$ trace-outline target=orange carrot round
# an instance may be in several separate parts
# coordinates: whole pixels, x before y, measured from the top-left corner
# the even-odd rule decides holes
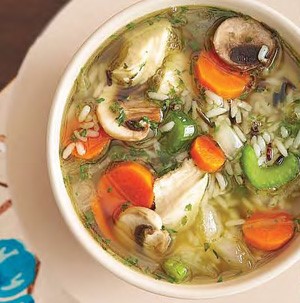
[[[230,70],[231,69],[225,67],[225,63],[224,63],[219,59],[216,56],[213,52],[208,52],[202,51],[195,66],[195,75],[201,86],[202,86],[212,91],[218,95],[226,99],[231,99],[239,97],[244,91],[251,80],[250,76],[246,73],[242,73]]]
[[[218,145],[210,136],[203,135],[196,138],[193,143],[190,152],[191,156],[196,164],[201,170],[212,173],[218,171],[222,167],[225,162],[226,158],[222,150]]]
[[[123,208],[125,208],[132,206],[152,207],[154,198],[153,189],[154,178],[151,173],[147,168],[140,164],[135,162],[123,162],[115,165],[102,175],[99,181],[98,190],[98,198],[97,205],[92,208],[98,225],[102,232],[107,233],[107,231],[111,229],[113,221]]]
[[[242,228],[245,240],[249,244],[255,248],[265,251],[273,251],[278,249],[285,245],[294,235],[294,227],[295,227],[292,216],[288,213],[281,211],[266,211],[264,212],[257,212],[252,215],[249,219],[247,219]]]
[[[73,155],[78,158],[86,160],[90,160],[95,158],[101,154],[106,147],[107,147],[111,140],[111,137],[107,134],[105,132],[103,128],[99,128],[99,136],[94,138],[90,137],[88,137],[86,142],[82,142],[86,151],[87,152],[83,155],[79,155],[76,150],[75,148],[73,151]]]

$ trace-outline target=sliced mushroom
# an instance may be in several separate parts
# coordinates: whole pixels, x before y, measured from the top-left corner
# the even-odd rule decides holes
[[[192,160],[185,160],[181,167],[171,172],[156,180],[154,184],[155,203],[156,207],[155,211],[159,214],[162,219],[164,226],[171,229],[179,230],[183,230],[190,226],[194,221],[198,213],[200,203],[202,199],[208,183],[208,175],[203,173],[197,168]]]
[[[247,70],[259,67],[260,66],[269,66],[273,61],[274,57],[277,53],[278,45],[273,33],[260,23],[254,19],[242,17],[234,17],[225,20],[217,29],[214,35],[213,44],[216,52],[226,63],[241,70]]]
[[[128,32],[124,36],[124,41],[121,46],[121,51],[117,58],[113,62],[110,69],[112,73],[112,79],[122,86],[129,87],[145,83],[148,79],[154,75],[157,70],[162,64],[168,50],[168,46],[172,35],[172,26],[168,20],[163,19],[156,22],[152,25],[146,24],[140,25]]]
[[[116,139],[127,141],[139,141],[143,139],[148,135],[150,128],[148,123],[144,123],[141,127],[131,127],[129,121],[138,121],[144,117],[148,117],[149,120],[153,120],[157,122],[160,122],[162,116],[160,108],[147,101],[132,100],[130,101],[118,101],[117,95],[118,87],[114,85],[105,87],[101,95],[104,101],[99,104],[97,108],[97,116],[100,123],[107,134]],[[119,112],[114,110],[114,106],[118,106]],[[123,113],[123,119],[120,121],[120,114]]]
[[[123,211],[120,215],[116,222],[116,226],[120,232],[121,231],[127,235],[130,239],[134,241],[145,249],[156,252],[162,254],[167,250],[171,242],[171,238],[169,234],[166,230],[162,230],[162,221],[159,215],[154,211],[150,209],[142,207],[130,207]]]

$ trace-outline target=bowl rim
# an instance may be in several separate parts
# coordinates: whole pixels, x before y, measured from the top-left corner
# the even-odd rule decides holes
[[[298,43],[300,48],[300,29],[291,21],[273,9],[255,0],[223,0],[220,4],[214,3],[210,0],[143,0],[132,5],[113,16],[103,24],[87,39],[72,58],[62,76],[57,88],[49,116],[47,131],[47,164],[51,187],[58,207],[69,228],[75,237],[90,255],[111,272],[123,280],[142,289],[158,294],[176,298],[189,299],[214,298],[234,294],[248,290],[272,279],[290,267],[300,259],[300,247],[294,240],[280,255],[263,266],[241,277],[223,282],[198,285],[172,284],[165,281],[156,280],[125,265],[104,250],[83,225],[77,214],[65,187],[61,171],[59,151],[60,128],[65,106],[76,78],[81,68],[109,36],[127,24],[149,13],[173,6],[196,5],[214,6],[238,11],[247,14],[248,10],[253,10],[263,19],[272,14],[277,25],[279,24],[283,32],[292,36]]]

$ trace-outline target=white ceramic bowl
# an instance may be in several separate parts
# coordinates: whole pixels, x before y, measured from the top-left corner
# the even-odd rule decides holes
[[[218,297],[241,292],[261,284],[275,277],[287,269],[300,259],[300,237],[294,241],[277,257],[267,264],[248,274],[230,281],[203,285],[177,285],[154,279],[131,269],[115,259],[103,249],[91,236],[79,219],[74,209],[65,187],[60,167],[59,151],[60,129],[65,105],[75,80],[81,69],[92,55],[107,38],[116,31],[132,21],[149,13],[173,6],[190,5],[213,5],[247,14],[269,25],[278,31],[282,37],[300,52],[300,29],[287,19],[269,7],[252,0],[223,0],[222,2],[209,0],[144,0],[122,11],[110,19],[97,30],[82,46],[68,66],[60,82],[54,99],[49,121],[47,142],[48,166],[52,188],[58,205],[64,218],[74,235],[86,250],[97,260],[109,270],[122,279],[136,286],[157,294],[180,298],[193,299]]]

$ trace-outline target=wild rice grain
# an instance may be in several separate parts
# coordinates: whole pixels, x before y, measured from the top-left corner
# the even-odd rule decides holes
[[[299,147],[300,143],[300,130],[299,130],[293,144],[293,147],[297,149]]]
[[[246,137],[245,136],[241,130],[238,126],[234,125],[233,127],[237,135],[243,143],[247,141]]]
[[[257,157],[258,158],[259,158],[261,154],[261,150],[259,145],[256,143],[254,143],[253,146],[255,153]]]
[[[86,152],[84,145],[80,142],[76,142],[76,149],[77,153],[81,156],[83,156]]]
[[[63,153],[62,158],[65,160],[71,155],[75,147],[75,143],[71,143],[64,149]]]
[[[84,121],[85,121],[85,120],[89,114],[91,110],[91,107],[89,105],[85,105],[82,109],[79,115],[78,120],[80,123]]]
[[[288,155],[287,149],[285,147],[282,142],[280,142],[277,138],[276,140],[275,138],[274,143],[277,147],[280,153],[285,157],[289,156]]]
[[[211,110],[206,113],[206,116],[209,118],[211,118],[219,116],[227,112],[227,110],[223,108],[215,108]]]
[[[217,172],[215,175],[216,178],[218,182],[219,186],[222,192],[226,187],[227,183],[227,182],[223,175],[222,174]]]

